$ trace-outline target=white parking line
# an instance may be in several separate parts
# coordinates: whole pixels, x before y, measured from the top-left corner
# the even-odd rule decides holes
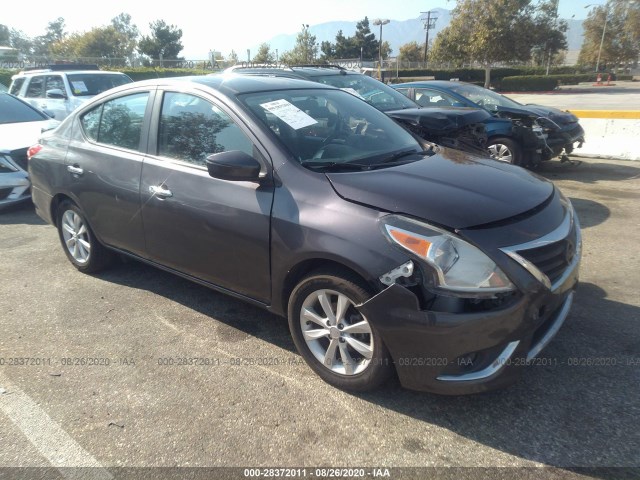
[[[63,477],[70,479],[109,480],[113,479],[112,475],[90,454],[85,450],[65,431],[42,410],[30,397],[9,382],[0,370],[0,409],[22,432],[25,436],[43,456],[49,461],[51,465],[58,469]]]

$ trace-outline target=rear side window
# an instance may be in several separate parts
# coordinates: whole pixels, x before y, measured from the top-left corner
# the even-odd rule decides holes
[[[48,76],[46,80],[45,92],[55,89],[61,90],[64,94],[65,88],[63,80],[61,76]]]
[[[80,120],[85,134],[88,138],[96,142],[132,150],[138,150],[140,142],[144,116],[148,98],[148,91],[118,98],[104,103],[84,114]]]
[[[25,79],[24,77],[20,77],[22,78],[18,78],[14,79],[12,84],[11,85],[9,93],[14,94],[12,95],[18,96],[24,83]]]
[[[173,158],[200,166],[205,166],[205,160],[208,155],[227,151],[238,150],[253,155],[253,145],[250,140],[226,113],[208,101],[196,96],[182,93],[169,92],[164,94],[159,131],[158,155]]]

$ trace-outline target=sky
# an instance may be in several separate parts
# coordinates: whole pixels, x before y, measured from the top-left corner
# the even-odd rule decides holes
[[[66,32],[81,32],[109,24],[111,19],[121,13],[128,13],[143,34],[148,34],[150,22],[161,19],[182,29],[183,56],[188,59],[204,59],[210,50],[220,51],[225,57],[232,49],[240,54],[250,48],[269,40],[279,34],[290,34],[299,32],[303,24],[313,25],[333,21],[358,21],[367,16],[371,20],[377,18],[387,18],[393,20],[405,20],[420,17],[420,12],[435,8],[453,9],[456,2],[452,0],[325,0],[318,1],[292,0],[261,0],[211,1],[181,0],[177,2],[145,2],[133,0],[110,0],[89,6],[92,1],[74,2],[52,2],[48,0],[31,0],[26,14],[20,3],[12,2],[12,7],[3,8],[0,17],[0,23],[22,31],[32,37],[44,34],[48,22],[61,17],[65,18]],[[604,4],[606,0],[559,0],[559,17],[566,18],[585,19],[591,7],[584,6]]]

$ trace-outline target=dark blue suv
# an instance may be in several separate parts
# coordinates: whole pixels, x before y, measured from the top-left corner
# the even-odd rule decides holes
[[[453,106],[483,108],[497,118],[508,118],[515,121],[533,120],[542,127],[548,148],[544,149],[542,153],[542,160],[548,160],[557,156],[569,154],[573,151],[575,142],[580,148],[584,140],[584,130],[580,125],[576,116],[568,112],[549,107],[537,105],[523,105],[503,95],[482,87],[462,82],[442,81],[422,81],[394,85],[394,88],[424,107]],[[491,143],[492,135],[488,134]]]

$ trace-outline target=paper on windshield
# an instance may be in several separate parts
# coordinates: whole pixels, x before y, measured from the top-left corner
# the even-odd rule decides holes
[[[364,100],[364,97],[358,93],[355,89],[348,87],[346,88],[341,88],[341,90],[343,90],[347,92]]]
[[[85,84],[84,81],[73,81],[71,82],[73,89],[74,93],[83,93],[88,92],[88,89]]]
[[[316,120],[286,100],[283,99],[261,104],[261,107],[275,115],[291,127],[296,130],[319,123]]]

